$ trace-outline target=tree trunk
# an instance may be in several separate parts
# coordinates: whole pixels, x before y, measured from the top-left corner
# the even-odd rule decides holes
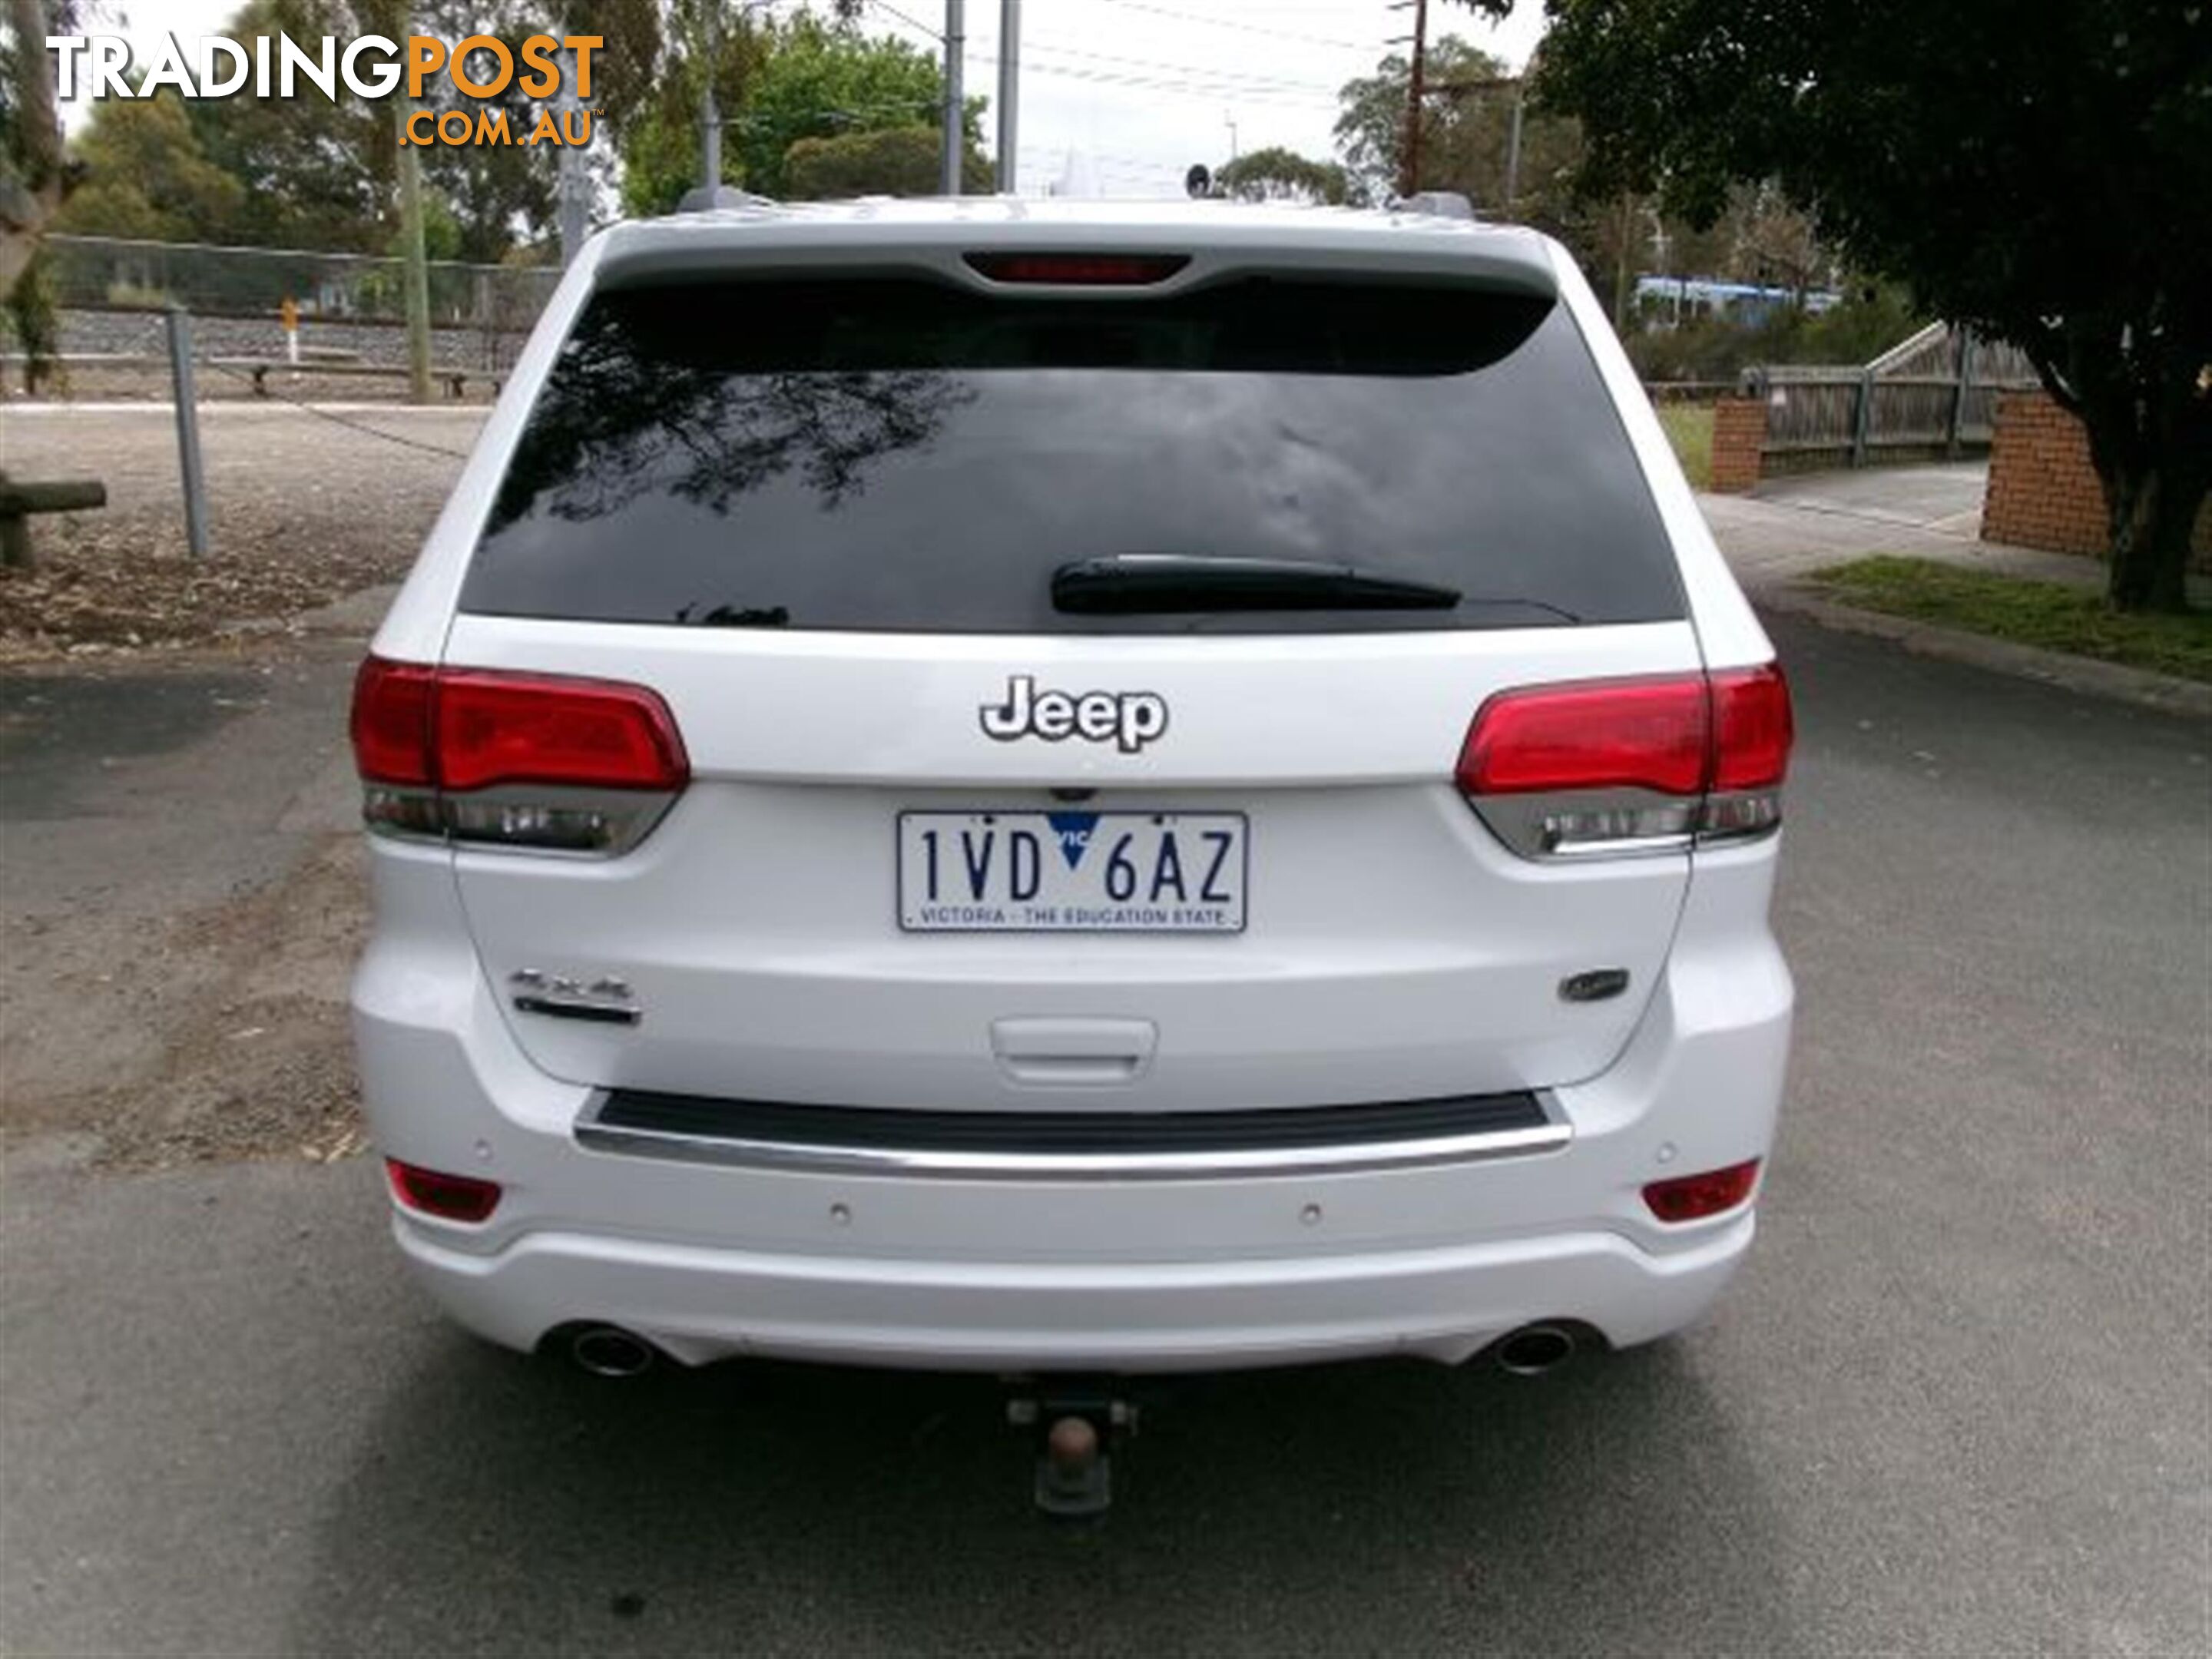
[[[2116,611],[2187,611],[2191,533],[2197,528],[2197,509],[2206,496],[2203,476],[2190,480],[2188,462],[2178,460],[2105,481],[2104,502],[2112,529],[2112,575],[2105,593]]]
[[[20,102],[21,179],[0,177],[0,301],[8,299],[36,254],[47,222],[58,212],[69,191],[70,176],[64,164],[63,142],[57,116],[49,52],[42,46],[46,32],[44,11],[38,0],[9,0],[9,21],[17,42],[14,95]]]
[[[2072,396],[2061,398],[2081,422],[2106,508],[2109,544],[2108,604],[2119,611],[2180,611],[2187,609],[2186,575],[2195,520],[2212,481],[2212,392],[2185,345],[2130,357],[2126,346],[2094,357],[2079,342],[2069,366]]]

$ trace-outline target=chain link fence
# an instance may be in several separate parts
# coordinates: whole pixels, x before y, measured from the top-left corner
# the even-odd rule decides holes
[[[148,315],[181,307],[195,317],[200,350],[214,355],[281,357],[286,349],[279,312],[288,300],[297,307],[302,352],[325,360],[396,366],[405,362],[404,262],[397,258],[55,234],[44,242],[61,322],[60,348],[64,358],[143,350]],[[493,265],[432,260],[428,267],[434,362],[475,370],[496,371],[508,368],[560,278],[558,266]]]

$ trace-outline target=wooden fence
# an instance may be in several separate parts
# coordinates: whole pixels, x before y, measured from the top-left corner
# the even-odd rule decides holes
[[[2037,384],[2033,371],[2018,350],[1934,324],[1864,366],[1762,366],[1746,371],[1742,391],[1766,406],[1766,434],[1761,452],[1779,463],[1769,471],[1843,463],[1856,467],[1887,459],[1956,458],[1968,450],[1987,451],[1994,428],[1996,401],[2002,392]]]

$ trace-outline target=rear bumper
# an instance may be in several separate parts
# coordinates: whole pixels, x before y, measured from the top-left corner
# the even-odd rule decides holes
[[[1613,1234],[1587,1233],[1418,1250],[1237,1261],[1018,1264],[756,1253],[548,1231],[533,1231],[489,1258],[445,1249],[404,1218],[395,1224],[401,1247],[433,1295],[459,1323],[518,1348],[581,1315],[624,1327],[689,1364],[750,1353],[837,1363],[939,1369],[1170,1370],[1269,1365],[1397,1352],[1456,1364],[1516,1328],[1543,1318],[1583,1319],[1618,1346],[1648,1340],[1686,1325],[1705,1311],[1733,1273],[1753,1235],[1753,1216],[1743,1212],[1690,1250],[1656,1256]]]
[[[406,881],[379,894],[379,933],[356,979],[354,1009],[366,1107],[379,1147],[396,1158],[500,1181],[505,1195],[489,1223],[466,1227],[397,1212],[394,1229],[414,1271],[456,1320],[495,1341],[526,1349],[563,1324],[604,1322],[638,1332],[685,1362],[746,1354],[944,1369],[1154,1370],[1262,1365],[1394,1352],[1455,1361],[1534,1320],[1579,1320],[1618,1346],[1658,1338],[1698,1318],[1739,1264],[1754,1231],[1748,1210],[1680,1227],[1660,1226],[1640,1199],[1647,1182],[1767,1156],[1784,1082],[1793,992],[1765,922],[1771,846],[1702,860],[1665,974],[1627,1048],[1600,1077],[1544,1091],[1547,1108],[1573,1131],[1568,1145],[1471,1161],[1158,1179],[1008,1177],[699,1163],[590,1147],[576,1133],[599,1093],[548,1077],[515,1047],[451,902],[451,882]]]

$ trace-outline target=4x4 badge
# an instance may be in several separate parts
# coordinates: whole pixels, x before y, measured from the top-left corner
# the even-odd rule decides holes
[[[1169,707],[1164,698],[1154,693],[1091,691],[1077,695],[1057,690],[1036,691],[1033,676],[1011,676],[1004,702],[980,706],[979,717],[983,733],[999,742],[1012,742],[1030,735],[1056,743],[1074,736],[1092,742],[1115,741],[1123,753],[1135,753],[1169,728]]]

